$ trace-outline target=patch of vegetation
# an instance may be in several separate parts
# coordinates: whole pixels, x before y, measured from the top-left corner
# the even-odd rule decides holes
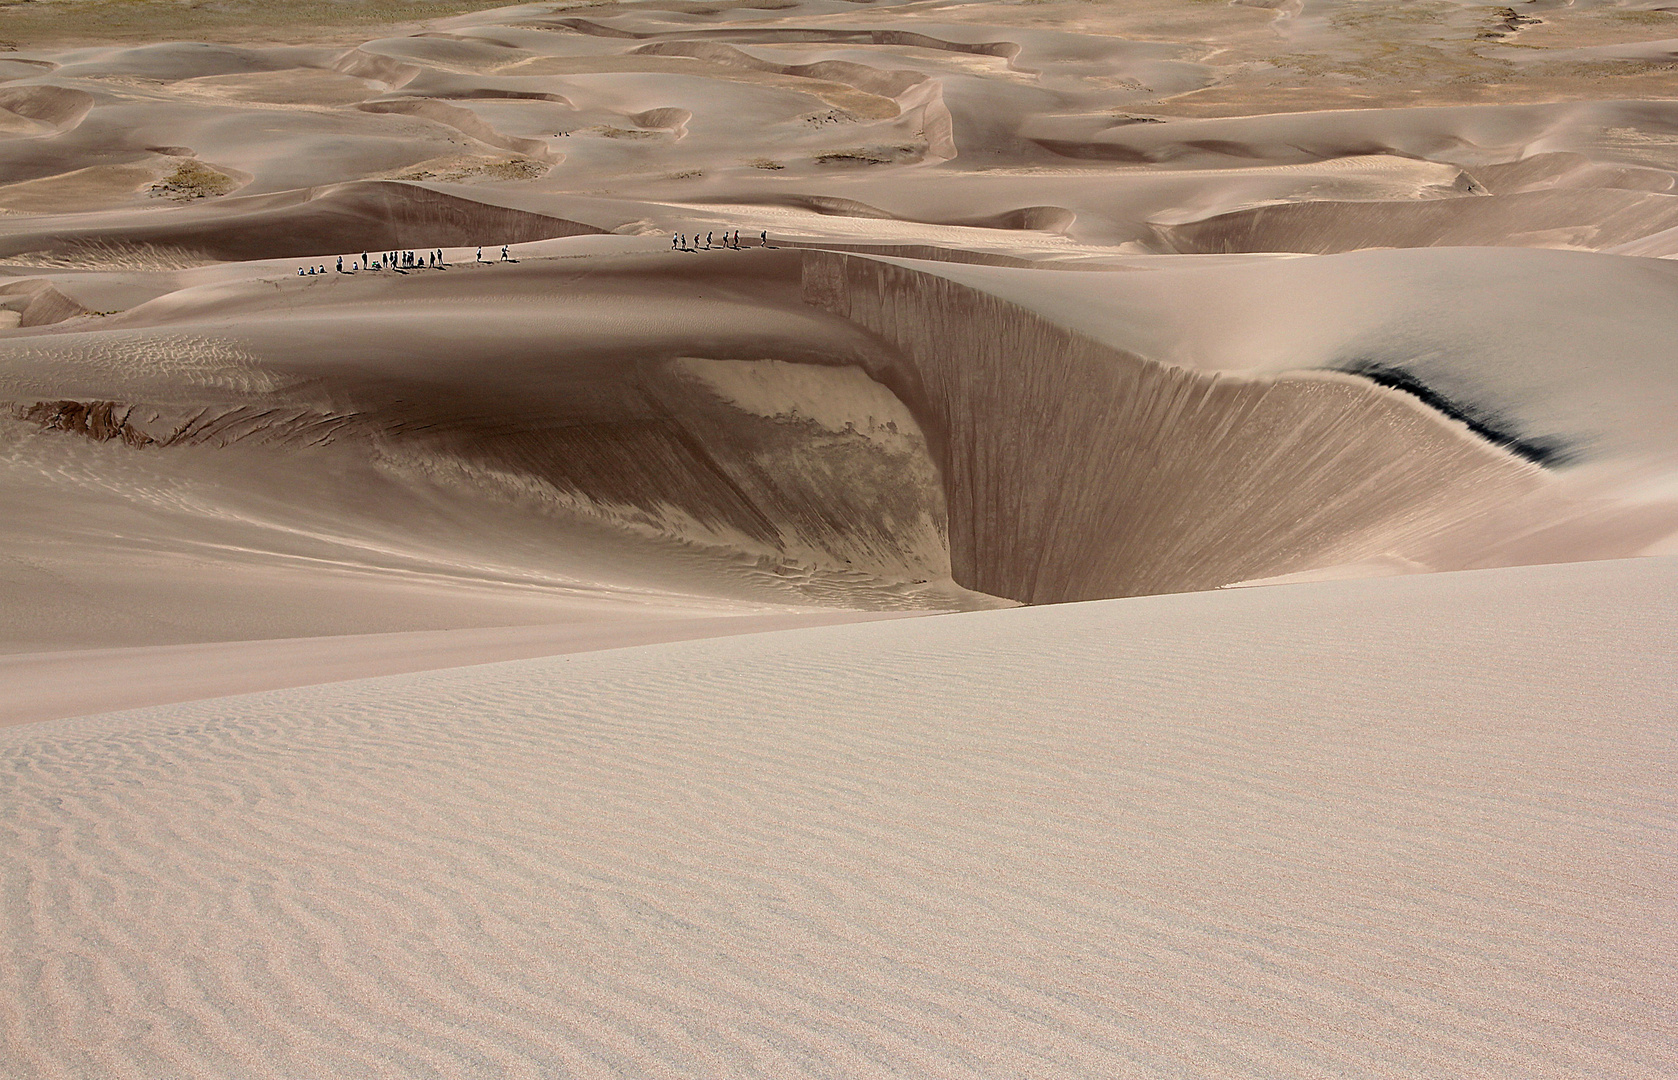
[[[223,195],[235,189],[239,185],[233,178],[194,160],[189,159],[180,163],[172,174],[153,184],[148,190],[155,196],[166,197],[176,201],[185,201]]]
[[[746,163],[751,167],[764,170],[780,170],[786,168],[782,163],[763,158],[759,158]]]
[[[1608,13],[1609,17],[1619,21],[1638,25],[1671,26],[1678,17],[1678,13],[1666,8],[1643,10],[1626,10]]]
[[[907,163],[920,160],[923,154],[923,147],[911,145],[897,145],[882,147],[863,147],[830,152],[818,155],[814,160],[819,164],[856,165],[873,165]]]
[[[478,158],[469,158],[440,162],[434,160],[429,166],[424,165],[395,174],[392,178],[399,180],[438,180],[450,182],[461,182],[473,180],[512,181],[539,179],[550,171],[551,164],[523,157],[497,160]]]

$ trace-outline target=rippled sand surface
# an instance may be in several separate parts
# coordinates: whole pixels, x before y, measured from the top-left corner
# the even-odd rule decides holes
[[[1662,559],[1328,583],[982,613],[689,642],[285,691],[0,731],[4,786],[0,1068],[9,1076],[1375,1076],[1664,1077],[1675,1069],[1674,994],[1671,663],[1678,658],[1678,563]]]

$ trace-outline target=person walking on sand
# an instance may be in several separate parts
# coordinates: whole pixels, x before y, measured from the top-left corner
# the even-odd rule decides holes
[[[501,260],[504,262],[510,262],[511,260],[508,246],[504,245],[501,254]]]
[[[337,257],[336,269],[338,273],[344,273],[344,261],[342,256]]]
[[[761,233],[761,246],[767,248],[771,246],[768,241],[767,233],[766,230]]]

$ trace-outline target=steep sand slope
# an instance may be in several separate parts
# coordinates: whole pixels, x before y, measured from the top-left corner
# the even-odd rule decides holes
[[[8,1076],[1029,1076],[1666,1077],[1678,1068],[1674,990],[1671,666],[1678,660],[1678,563],[1666,558],[1111,601],[720,639],[294,690],[2,731],[0,1066]]]
[[[474,252],[446,251],[452,269],[287,276],[269,262],[166,271],[48,272],[34,282],[87,299],[117,283],[155,295],[122,313],[15,331],[1,346],[0,399],[11,414],[5,482],[20,510],[6,529],[37,570],[14,574],[17,651],[554,621],[560,604],[807,603],[935,609],[1185,591],[1304,572],[1439,569],[1642,554],[1678,535],[1672,341],[1678,282],[1670,263],[1601,254],[1488,250],[1362,253],[1322,259],[1124,257],[1074,273],[1019,258],[1010,267],[822,251],[816,238],[785,248],[672,252],[658,240],[579,236],[518,246],[518,262],[477,263]],[[194,565],[209,594],[164,605],[135,588],[160,565]],[[1487,320],[1564,278],[1571,286],[1506,332]],[[76,626],[63,581],[112,597],[92,626]],[[326,596],[300,608],[281,595],[327,577]],[[472,594],[454,606],[419,595],[435,588]]]
[[[350,37],[336,20],[275,43],[266,14],[158,12],[171,41],[21,27],[0,68],[0,388],[4,389],[8,650],[548,623],[601,601],[724,611],[764,603],[941,608],[1203,588],[1280,575],[1452,568],[1663,551],[1676,530],[1672,278],[1666,265],[1601,254],[1672,255],[1678,180],[1678,18],[1656,3],[1531,4],[1516,17],[1482,3],[1368,4],[851,4],[504,7]],[[468,273],[360,274],[392,248],[437,249]],[[781,252],[719,251],[718,237],[771,238]],[[916,264],[794,255],[793,247],[918,260]],[[518,266],[478,267],[504,243],[517,246]],[[1265,256],[1409,247],[1316,261]],[[351,5],[332,20],[409,13]]]

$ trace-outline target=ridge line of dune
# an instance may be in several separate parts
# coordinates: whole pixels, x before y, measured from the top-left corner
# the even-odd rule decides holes
[[[805,301],[858,324],[891,344],[893,359],[879,360],[869,372],[906,402],[924,427],[944,478],[953,575],[965,587],[1030,603],[1215,588],[1233,582],[1423,547],[1492,507],[1518,499],[1541,483],[1540,471],[1408,394],[1325,373],[1252,380],[1169,367],[1096,343],[1020,307],[917,267],[877,257],[808,249],[803,253]]]

